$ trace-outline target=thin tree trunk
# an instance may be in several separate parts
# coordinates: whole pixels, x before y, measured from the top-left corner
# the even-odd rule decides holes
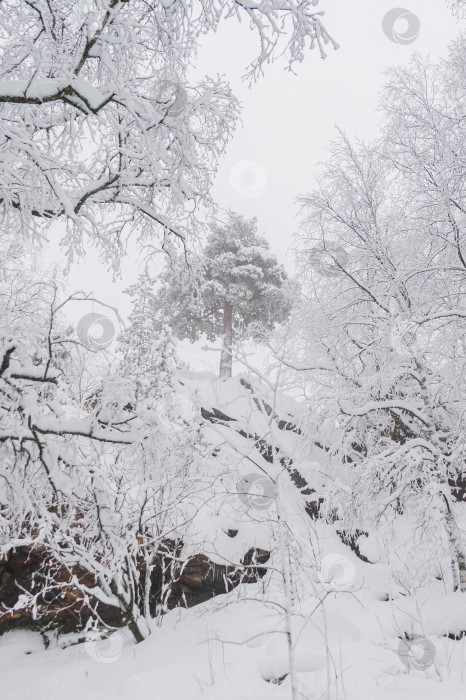
[[[289,675],[291,691],[291,700],[298,700],[299,696],[299,691],[297,682],[295,658],[295,650],[293,641],[292,626],[292,612],[293,605],[291,585],[292,585],[289,555],[289,551],[287,545],[287,538],[286,525],[283,520],[281,514],[281,506],[280,497],[277,493],[276,504],[277,510],[278,530],[280,553],[281,557],[282,573],[284,585],[285,611],[285,620],[287,647],[288,653]]]
[[[232,305],[225,301],[223,311],[223,337],[220,364],[220,369],[219,373],[221,378],[230,378],[232,375],[232,351],[233,329],[232,325],[233,315],[233,309]]]
[[[466,558],[464,553],[462,536],[453,513],[450,507],[449,498],[441,489],[440,493],[443,498],[445,505],[445,517],[446,531],[449,539],[451,550],[451,568],[453,576],[453,582],[454,590],[459,590],[466,593]],[[423,366],[416,355],[411,351],[412,356],[419,374],[419,382],[421,391],[421,395],[430,424],[431,441],[437,449],[440,455],[442,455],[442,446],[438,437],[433,408],[430,399],[427,383],[427,376]],[[448,488],[448,480],[444,468],[439,470],[438,477],[440,484],[444,485]]]

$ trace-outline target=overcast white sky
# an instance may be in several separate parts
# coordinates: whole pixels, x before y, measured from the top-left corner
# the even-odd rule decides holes
[[[336,124],[352,135],[367,139],[376,134],[378,95],[386,68],[395,64],[406,64],[415,50],[436,58],[446,55],[448,45],[460,29],[449,11],[445,0],[408,0],[401,7],[414,13],[420,21],[419,38],[407,45],[397,44],[386,37],[382,29],[382,20],[387,12],[399,6],[391,0],[321,0],[319,8],[326,11],[326,25],[340,45],[338,52],[329,49],[326,61],[321,60],[317,51],[310,52],[304,63],[296,67],[297,75],[289,74],[280,60],[268,68],[264,77],[250,89],[242,79],[247,64],[257,49],[257,37],[251,33],[246,22],[240,24],[230,19],[216,35],[207,37],[200,53],[194,76],[224,74],[243,105],[242,122],[229,146],[227,155],[220,166],[213,193],[220,206],[233,209],[248,217],[256,215],[260,232],[265,234],[278,257],[292,272],[291,239],[298,226],[295,198],[313,188],[318,162],[325,159],[327,146],[334,136]],[[136,277],[139,268],[135,259],[125,260],[122,280],[113,281],[111,272],[98,262],[92,252],[81,263],[73,266],[69,278],[70,288],[95,292],[96,297],[117,307],[124,318],[129,310],[128,298],[121,293]],[[218,360],[213,354],[188,351],[187,355],[198,368],[204,362],[215,367]],[[81,306],[71,311],[74,321],[90,310]],[[402,32],[406,29],[406,21],[401,19],[396,28]]]

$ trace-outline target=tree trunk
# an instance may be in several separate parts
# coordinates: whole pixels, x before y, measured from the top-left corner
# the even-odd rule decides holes
[[[223,311],[223,337],[220,364],[220,369],[219,373],[221,378],[230,378],[232,375],[232,348],[233,330],[232,325],[233,313],[233,309],[232,305],[225,301]]]

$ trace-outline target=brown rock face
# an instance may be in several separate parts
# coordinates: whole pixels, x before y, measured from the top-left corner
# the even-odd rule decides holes
[[[48,555],[44,547],[33,548],[24,546],[13,549],[0,559],[0,635],[12,629],[27,628],[38,630],[55,629],[62,633],[82,631],[90,619],[101,621],[104,625],[114,628],[122,627],[126,622],[122,611],[119,607],[103,604],[90,596],[87,601],[79,588],[71,582],[76,579],[90,590],[96,585],[91,575],[78,567],[69,571]],[[252,549],[247,552],[238,566],[228,566],[215,564],[202,554],[196,555],[174,567],[172,556],[178,557],[182,544],[166,540],[160,550],[160,554],[151,573],[150,600],[151,615],[155,615],[159,611],[163,596],[165,606],[171,609],[178,606],[191,607],[220,594],[230,591],[242,582],[253,582],[265,575],[266,569],[262,566],[269,559],[270,553],[263,550]],[[146,573],[143,563],[139,563],[141,601]],[[36,597],[34,606],[26,605],[20,596]]]
[[[172,585],[171,594],[167,605],[172,608],[184,603],[188,607],[196,605],[213,597],[230,591],[241,583],[251,583],[265,575],[267,569],[260,566],[267,562],[270,556],[269,551],[253,548],[247,552],[238,566],[229,566],[216,564],[203,555],[197,555],[188,560],[183,567],[179,577]]]
[[[42,631],[46,629],[57,629],[62,633],[79,631],[84,628],[87,622],[95,613],[86,603],[83,595],[78,587],[71,585],[72,576],[76,576],[79,582],[92,588],[96,583],[88,573],[76,566],[71,572],[49,558],[44,547],[33,549],[29,547],[19,547],[8,552],[0,561],[0,634],[19,628],[27,628]],[[94,610],[105,624],[114,627],[122,627],[123,617],[119,608],[95,602]],[[35,596],[35,606],[22,605],[21,596],[27,594]]]

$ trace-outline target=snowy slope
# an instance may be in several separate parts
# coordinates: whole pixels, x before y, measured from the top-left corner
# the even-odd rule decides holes
[[[165,615],[159,627],[154,621],[150,638],[135,646],[126,630],[117,631],[107,639],[80,643],[71,635],[52,640],[47,650],[39,634],[23,631],[11,632],[0,638],[0,672],[3,700],[107,700],[149,699],[164,700],[284,700],[292,697],[287,629],[292,630],[295,698],[344,698],[348,700],[466,698],[465,638],[457,639],[466,628],[466,594],[447,592],[439,574],[441,553],[421,551],[416,545],[416,533],[409,520],[401,515],[388,531],[360,535],[357,544],[365,562],[337,534],[338,524],[311,519],[304,510],[304,500],[278,458],[287,454],[309,483],[316,486],[326,457],[306,448],[306,437],[293,430],[280,430],[257,402],[261,390],[256,381],[254,395],[237,377],[223,383],[208,374],[184,372],[178,403],[187,417],[203,408],[206,413],[222,412],[223,420],[206,420],[203,433],[206,457],[201,478],[210,486],[199,495],[202,504],[186,538],[184,555],[201,551],[219,563],[236,563],[251,546],[271,551],[268,574],[258,583],[241,585],[234,590],[188,610],[178,608]],[[261,455],[250,435],[264,437],[281,449],[272,463]],[[280,396],[273,411],[286,420],[301,407]],[[257,475],[258,492],[250,491],[245,478]],[[265,479],[270,479],[275,490],[269,491]]]

